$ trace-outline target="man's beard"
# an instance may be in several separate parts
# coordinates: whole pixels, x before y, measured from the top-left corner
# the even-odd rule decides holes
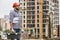
[[[19,8],[17,8],[15,9],[19,11]]]

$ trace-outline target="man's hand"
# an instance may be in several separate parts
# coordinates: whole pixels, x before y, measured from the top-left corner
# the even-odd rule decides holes
[[[10,22],[11,29],[13,27],[14,23]]]
[[[10,32],[15,32],[13,28],[9,29],[12,31]]]
[[[11,21],[10,23],[11,29],[10,27],[11,32],[15,32],[13,28],[13,24],[14,25]]]

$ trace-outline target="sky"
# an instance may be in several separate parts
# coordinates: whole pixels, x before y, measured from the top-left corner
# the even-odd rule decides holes
[[[2,17],[3,19],[4,15],[8,15],[9,14],[11,9],[13,9],[12,6],[12,5],[14,2],[18,2],[18,0],[0,0],[0,19]]]

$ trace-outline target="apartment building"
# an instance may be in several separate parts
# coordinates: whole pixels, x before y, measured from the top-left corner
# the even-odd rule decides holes
[[[53,29],[52,34],[51,36],[54,37],[58,37],[57,34],[58,36],[57,31],[58,33],[57,29],[58,31],[59,19],[59,0],[50,0],[50,4],[49,2],[50,7],[49,5],[50,11],[49,10],[50,14],[52,17],[51,16],[52,22],[51,20],[52,24],[52,31]]]
[[[21,9],[20,11],[22,13],[22,28],[26,31],[28,32],[28,37],[27,37],[28,39],[41,39],[42,40],[43,38],[51,38],[51,31],[53,30],[51,29],[51,23],[53,18],[50,16],[50,14],[52,10],[50,9],[50,2],[51,4],[55,3],[56,4],[56,7],[54,6],[53,8],[56,8],[58,10],[57,8],[58,4],[57,3],[58,3],[58,0],[57,0],[57,3],[53,2],[53,3],[51,3],[51,0],[20,0],[20,4],[22,5],[20,7]],[[54,18],[56,18],[57,15],[58,15],[58,13],[57,14]],[[54,10],[53,12],[55,12]],[[55,19],[53,20],[54,21]],[[58,11],[57,11],[58,12]],[[51,17],[51,18],[50,17]],[[57,19],[58,20],[58,19]],[[53,26],[52,27],[53,27]]]
[[[10,29],[10,24],[8,20],[8,18],[7,20],[5,15],[5,18],[0,18],[0,26],[2,27],[2,31],[4,31],[8,29]]]
[[[9,15],[4,15],[4,19],[6,20],[5,24],[6,23],[5,25],[7,29],[10,29],[9,17]]]

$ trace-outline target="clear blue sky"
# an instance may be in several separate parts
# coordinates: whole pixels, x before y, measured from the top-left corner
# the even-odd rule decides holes
[[[9,14],[9,13],[12,8],[12,3],[13,3],[17,1],[18,3],[18,0],[0,0],[0,18],[7,14]]]

